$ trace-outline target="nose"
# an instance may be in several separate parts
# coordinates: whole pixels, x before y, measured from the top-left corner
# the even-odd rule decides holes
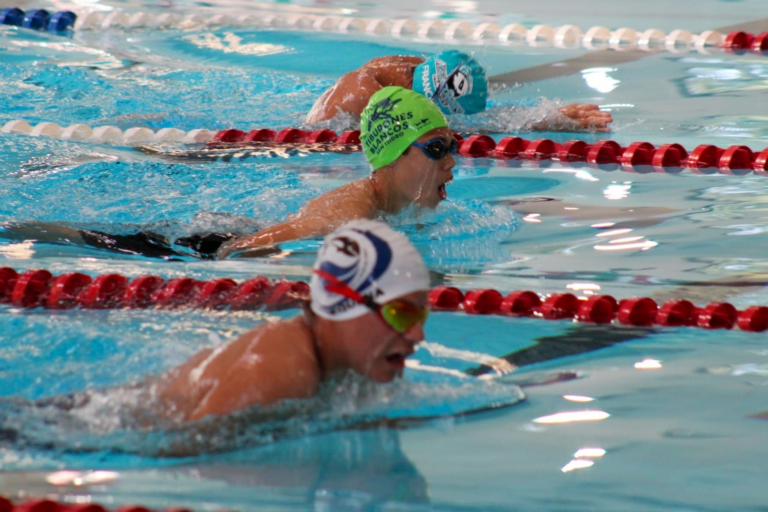
[[[403,334],[403,338],[414,345],[416,345],[425,339],[424,324],[420,322],[418,322],[412,326]]]
[[[454,155],[449,153],[446,158],[446,166],[448,170],[451,170],[454,166],[455,168],[456,162],[454,156]]]

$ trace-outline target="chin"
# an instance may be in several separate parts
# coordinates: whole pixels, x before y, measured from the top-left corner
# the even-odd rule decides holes
[[[369,375],[369,378],[374,381],[382,384],[389,383],[395,380],[399,376],[393,372],[389,374]]]
[[[441,201],[439,198],[434,198],[436,199],[426,200],[422,199],[415,202],[419,207],[423,208],[434,209],[438,206]]]
[[[366,376],[375,382],[383,384],[391,382],[397,379],[402,373],[402,371],[397,371],[393,369],[387,368],[385,369],[381,369],[378,371],[371,372]]]

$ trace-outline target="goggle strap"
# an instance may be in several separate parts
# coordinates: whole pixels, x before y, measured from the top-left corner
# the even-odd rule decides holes
[[[321,269],[315,269],[314,272],[324,280],[331,282],[324,287],[327,291],[341,295],[358,303],[366,306],[374,311],[378,311],[378,305],[371,299],[359,293],[330,273]]]

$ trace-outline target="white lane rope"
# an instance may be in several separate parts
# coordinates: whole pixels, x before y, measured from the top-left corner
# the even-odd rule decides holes
[[[211,141],[217,132],[205,129],[197,129],[186,132],[175,128],[164,128],[156,131],[143,127],[130,128],[123,131],[118,127],[109,125],[93,127],[83,124],[74,124],[65,128],[50,122],[41,122],[34,126],[23,120],[13,120],[4,124],[0,129],[0,133],[13,133],[38,137],[44,137],[62,140],[77,141],[116,145],[135,146],[151,143],[203,143]]]
[[[583,30],[577,25],[565,25],[558,27],[539,25],[529,28],[519,24],[500,25],[486,22],[474,25],[466,21],[443,22],[439,20],[381,19],[269,12],[231,16],[224,14],[211,15],[166,13],[154,16],[143,12],[130,13],[116,10],[111,12],[86,11],[79,14],[74,27],[75,31],[105,31],[115,29],[130,30],[143,28],[189,30],[224,27],[257,27],[343,33],[355,33],[374,36],[389,36],[434,42],[440,40],[453,43],[475,43],[505,45],[552,46],[562,48],[596,50],[611,49],[624,51],[639,50],[684,53],[695,50],[706,54],[723,44],[726,36],[718,31],[710,30],[695,34],[681,28],[668,33],[655,29],[640,31],[625,27],[612,30],[606,27],[596,26]]]

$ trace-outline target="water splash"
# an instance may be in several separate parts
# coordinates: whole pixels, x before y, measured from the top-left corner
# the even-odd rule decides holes
[[[147,407],[152,401],[151,387],[136,386],[108,391],[78,393],[35,402],[13,398],[0,400],[0,442],[17,450],[40,450],[61,453],[90,453],[103,451],[140,454],[146,456],[188,456],[258,446],[289,438],[347,428],[364,429],[385,425],[392,426],[417,424],[433,419],[514,405],[526,397],[518,386],[496,381],[458,379],[441,376],[439,382],[417,382],[401,380],[383,386],[349,372],[324,383],[316,397],[308,400],[288,400],[273,406],[249,408],[224,417],[210,416],[196,422],[186,423],[162,421],[152,416]]]
[[[419,250],[430,268],[445,272],[454,272],[480,270],[490,264],[510,261],[509,248],[504,248],[501,243],[509,238],[515,232],[517,225],[516,215],[511,209],[503,206],[494,206],[479,200],[450,200],[442,203],[434,210],[411,207],[394,216],[388,217],[387,222],[404,232]]]
[[[541,97],[523,104],[492,104],[486,111],[473,115],[461,115],[451,116],[450,121],[451,127],[454,131],[476,133],[525,133],[533,131],[545,123],[553,131],[561,131],[576,130],[579,125],[561,113],[558,109],[564,105],[560,100]]]

